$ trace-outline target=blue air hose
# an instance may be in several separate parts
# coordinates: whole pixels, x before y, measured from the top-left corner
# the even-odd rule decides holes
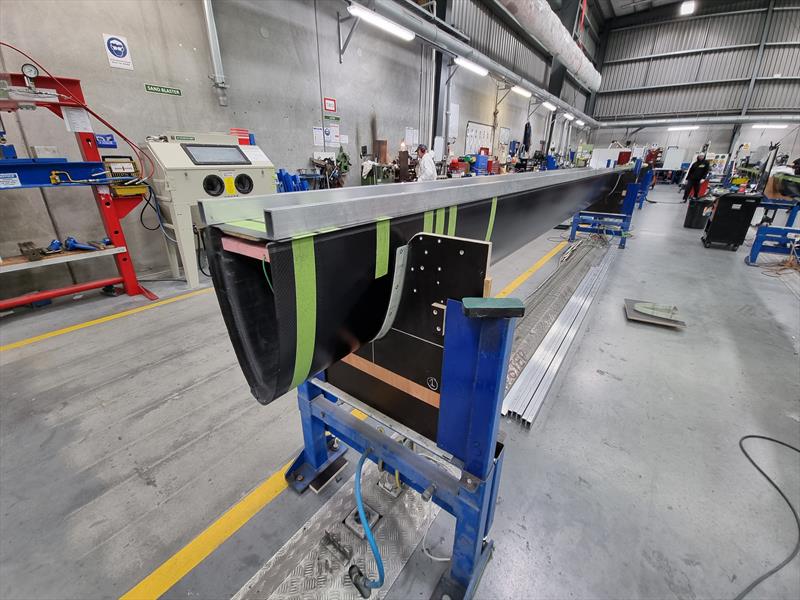
[[[359,516],[365,532],[366,536],[377,564],[378,573],[378,577],[377,581],[370,580],[365,574],[363,580],[364,585],[371,589],[376,589],[382,587],[384,583],[384,565],[377,545],[367,519],[363,504],[361,488],[361,479],[362,469],[365,462],[371,449],[366,449],[362,455],[357,465],[355,477],[355,497]]]

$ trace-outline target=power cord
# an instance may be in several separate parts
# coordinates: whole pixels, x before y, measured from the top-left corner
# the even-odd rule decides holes
[[[739,445],[740,449],[750,463],[769,483],[780,495],[791,511],[796,523],[798,537],[792,552],[779,564],[757,578],[736,596],[735,600],[741,600],[747,596],[751,591],[764,581],[776,573],[788,564],[797,556],[800,551],[800,518],[796,510],[788,498],[778,485],[768,476],[754,460],[744,447],[744,441],[750,439],[760,439],[780,445],[800,454],[800,449],[784,442],[770,437],[758,435],[745,435],[739,441]]]
[[[379,549],[373,535],[364,509],[361,488],[361,478],[364,463],[372,449],[366,448],[357,465],[354,483],[354,493],[359,516],[366,537],[377,565],[378,579],[373,580],[363,573],[355,563],[350,566],[348,573],[353,584],[364,598],[368,598],[372,589],[377,589],[383,586],[385,577],[384,566]]]

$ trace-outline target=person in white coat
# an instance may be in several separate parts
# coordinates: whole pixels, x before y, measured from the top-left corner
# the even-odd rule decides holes
[[[437,179],[437,175],[436,166],[432,154],[424,144],[420,144],[417,148],[418,163],[416,167],[417,181],[429,181]]]

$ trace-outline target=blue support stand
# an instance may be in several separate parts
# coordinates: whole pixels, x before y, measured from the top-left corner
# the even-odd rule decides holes
[[[641,192],[642,183],[629,183],[626,190],[621,213],[603,213],[587,211],[580,211],[573,216],[569,242],[575,241],[577,233],[595,233],[620,237],[619,248],[625,248],[629,230],[631,225],[633,212]]]
[[[764,198],[759,206],[769,211],[788,210],[787,223],[783,226],[776,226],[769,224],[759,225],[750,252],[745,258],[745,263],[752,266],[757,266],[758,257],[761,252],[785,255],[793,254],[800,259],[800,248],[794,236],[800,236],[800,229],[794,226],[796,218],[800,212],[800,201]]]
[[[638,209],[642,209],[650,189],[655,173],[651,168],[644,175],[639,183],[640,187],[637,198]]]
[[[503,459],[503,446],[497,440],[507,367],[513,336],[514,318],[523,316],[524,306],[518,299],[466,298],[461,302],[452,299],[447,301],[440,409],[436,445],[451,454],[463,471],[460,478],[364,421],[357,419],[345,405],[346,395],[331,392],[332,386],[319,387],[319,378],[308,381],[297,388],[305,448],[285,474],[289,485],[300,492],[344,452],[344,446],[335,442],[336,437],[360,453],[371,448],[370,460],[383,462],[390,471],[398,470],[403,482],[433,501],[456,518],[456,530],[450,568],[439,582],[432,597],[440,600],[447,595],[453,600],[468,599],[473,596],[494,544],[488,537],[492,524]]]

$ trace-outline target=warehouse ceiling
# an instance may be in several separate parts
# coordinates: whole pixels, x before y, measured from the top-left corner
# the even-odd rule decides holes
[[[613,15],[606,15],[608,16],[619,17],[638,13],[662,6],[679,2],[683,0],[600,0],[599,5],[605,10],[609,8],[613,11]]]

